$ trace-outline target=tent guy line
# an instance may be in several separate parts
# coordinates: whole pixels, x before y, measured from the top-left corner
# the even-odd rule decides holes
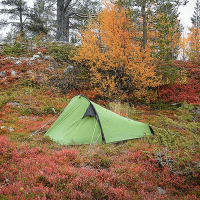
[[[22,144],[29,140],[30,138],[38,133],[39,133],[39,131],[51,122],[52,122],[52,120],[58,116],[64,109],[64,107],[62,110],[53,117],[51,118],[53,119],[51,119],[41,127],[37,130],[31,134],[30,134],[28,138],[22,142]]]

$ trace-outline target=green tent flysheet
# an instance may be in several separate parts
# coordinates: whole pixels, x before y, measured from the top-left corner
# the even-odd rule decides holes
[[[77,145],[99,143],[112,143],[129,140],[131,139],[144,137],[144,135],[149,135],[154,134],[152,129],[149,125],[139,122],[130,119],[119,115],[111,111],[106,109],[91,101],[86,97],[82,95],[78,95],[73,97],[62,113],[59,117],[45,134],[45,136],[49,136],[54,141],[63,145]]]

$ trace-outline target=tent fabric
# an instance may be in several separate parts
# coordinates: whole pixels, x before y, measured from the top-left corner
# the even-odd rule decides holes
[[[97,114],[95,108],[93,107],[91,103],[90,104],[85,113],[83,117],[83,118],[87,116],[95,117],[97,119],[96,115],[97,117]]]
[[[111,143],[133,139],[138,138],[144,137],[144,135],[151,135],[154,131],[146,124],[129,119],[119,115],[111,111],[106,109],[91,101],[86,97],[82,95],[78,95],[73,97],[70,102],[64,110],[60,116],[46,133],[45,136],[48,136],[55,141],[63,145],[78,145],[96,143]]]

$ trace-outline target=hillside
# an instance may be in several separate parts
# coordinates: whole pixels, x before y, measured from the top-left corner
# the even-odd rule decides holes
[[[177,94],[173,94],[173,88],[168,87],[161,90],[160,100],[151,104],[138,101],[133,101],[131,105],[110,100],[101,99],[96,93],[81,86],[82,91],[72,90],[62,94],[57,91],[61,89],[58,85],[48,84],[52,75],[51,61],[49,57],[31,55],[29,58],[1,57],[0,64],[0,186],[0,199],[200,199],[200,192],[200,142],[199,138],[200,128],[200,109],[198,99],[187,96],[187,101],[181,101],[184,95],[180,97],[181,91]],[[50,138],[42,137],[68,103],[73,96],[80,92],[99,104],[123,116],[152,125],[155,132],[155,136],[148,137],[115,144],[72,146],[62,146],[55,143]],[[28,137],[37,130],[35,136]],[[171,101],[169,101],[168,94],[170,94]],[[173,95],[177,98],[172,99]]]

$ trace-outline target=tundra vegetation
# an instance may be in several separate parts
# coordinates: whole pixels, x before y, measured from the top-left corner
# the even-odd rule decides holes
[[[62,44],[57,42],[43,40],[44,35],[40,34],[29,41],[19,35],[13,44],[5,44],[0,53],[0,199],[162,199],[200,199],[200,193],[200,86],[200,74],[199,45],[197,41],[199,36],[198,22],[195,22],[187,39],[178,40],[178,35],[170,26],[170,16],[156,12],[149,18],[141,19],[145,27],[146,33],[137,23],[133,23],[131,12],[126,11],[125,6],[114,5],[107,2],[103,11],[99,13],[95,19],[91,18],[86,26],[80,33],[81,45],[77,46],[67,43]],[[49,138],[43,136],[48,129],[67,105],[73,96],[81,93],[93,101],[123,116],[152,125],[155,135],[138,139],[120,142],[116,144],[99,144],[76,146],[63,146],[56,143]],[[183,60],[177,60],[170,56],[179,47]],[[158,19],[159,23],[149,23]],[[38,133],[29,138],[34,131]],[[145,40],[140,39],[144,33]],[[166,32],[161,31],[164,26]],[[189,60],[184,60],[185,56]]]

